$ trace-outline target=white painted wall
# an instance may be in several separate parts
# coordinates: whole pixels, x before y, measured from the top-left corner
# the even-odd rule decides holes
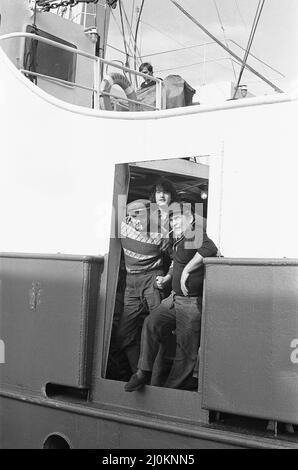
[[[277,103],[269,104],[273,97],[264,98],[266,104],[256,105],[257,99],[244,100],[251,105],[243,108],[238,102],[226,102],[226,109],[212,110],[198,106],[158,112],[116,114],[112,112],[86,110],[59,101],[37,88],[17,71],[0,48],[0,117],[1,145],[0,168],[1,174],[0,197],[0,251],[47,253],[104,254],[108,249],[114,167],[115,163],[211,154],[208,233],[219,244],[223,255],[234,257],[297,257],[298,226],[296,221],[297,183],[297,147],[296,126],[298,106],[297,101],[281,101],[289,97],[276,96]]]

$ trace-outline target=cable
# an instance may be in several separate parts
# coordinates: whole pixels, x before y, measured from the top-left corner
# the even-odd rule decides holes
[[[99,50],[98,52],[100,57],[104,57],[106,53],[106,49],[105,42],[107,41],[108,33],[107,34],[108,28],[108,9],[106,8],[107,4],[106,5],[104,9],[103,27],[103,31],[102,36],[103,40],[99,42]],[[101,63],[100,68],[100,77],[103,78],[104,63]],[[97,21],[97,17],[95,17],[96,21],[96,26],[98,27]],[[102,42],[103,46],[101,44]]]
[[[147,57],[152,57],[169,53],[182,51],[194,48],[206,46],[206,45],[217,44],[214,40],[209,42],[203,43],[186,47],[168,50],[154,53],[150,54],[142,55],[143,59]],[[285,75],[267,63],[256,56],[254,54],[250,53],[251,58],[252,57],[284,78],[285,78]],[[228,42],[231,42],[241,49],[245,51],[245,48],[244,48],[239,44],[235,41],[231,39],[227,39]],[[234,65],[235,61],[233,61]]]
[[[114,13],[113,10],[111,10],[112,16],[115,23],[119,31],[123,38],[123,33]],[[129,54],[127,51],[127,53],[130,58],[132,58],[134,57],[134,53],[131,48],[129,44],[128,45],[126,41],[127,50],[128,48]],[[109,47],[116,49],[114,50],[117,50],[123,54],[127,55],[126,54],[126,52],[124,52],[112,46]],[[123,11],[125,16],[126,16],[125,9]]]
[[[126,11],[123,5],[123,10],[127,25],[130,33],[130,37],[129,46],[131,45],[131,41],[134,45],[134,35],[133,33],[131,24],[129,22]],[[137,52],[140,60],[141,62],[141,55],[139,50],[137,46]]]
[[[120,33],[122,36],[122,32],[120,27],[117,21],[114,13],[112,9],[111,12],[116,25],[117,26]],[[131,55],[132,58],[133,56],[133,52],[129,46],[128,44],[127,46],[129,51]]]
[[[164,36],[180,45],[184,45],[169,35],[160,30],[149,23],[145,22],[142,20],[141,22],[147,26],[148,26],[154,30],[155,30]],[[211,41],[206,43],[201,44],[202,46],[211,44],[216,43],[218,43],[215,41]],[[203,59],[203,56],[199,54],[196,53],[192,53],[193,56],[196,57],[199,55],[200,58]],[[226,67],[219,63],[218,65],[223,68],[227,70],[227,67]],[[189,48],[190,49],[197,46],[189,46]],[[143,56],[144,57],[142,58],[151,56],[150,53],[149,55]],[[180,50],[187,49],[189,49],[187,48],[184,47]],[[166,70],[170,70],[172,69],[168,69]],[[241,60],[238,61],[241,62]]]
[[[236,5],[236,8],[243,24],[247,32],[248,32],[248,27],[244,19],[242,14],[237,0],[234,0]],[[254,49],[258,55],[258,52],[255,46],[254,45]]]
[[[130,41],[131,41],[133,45],[134,41],[134,36],[132,30],[134,22],[135,5],[135,0],[133,0],[133,2],[131,12],[131,18],[130,22],[127,23],[129,23],[129,27],[131,32],[131,37]]]
[[[180,52],[178,51],[186,50],[198,47],[201,47],[212,44],[216,44],[215,43],[214,41],[210,41],[210,42],[199,44],[181,48],[168,50],[160,52],[149,54],[144,55],[142,56],[143,58],[156,56],[159,55],[175,52]]]
[[[36,28],[36,24],[37,10],[37,2],[35,2],[34,9],[33,19],[33,23],[32,26]]]
[[[285,75],[267,63],[254,55],[255,54],[250,53],[251,58],[252,57],[264,65],[284,78],[286,77]],[[228,40],[231,42],[244,51],[245,51],[245,48],[243,47],[235,41],[231,39]]]
[[[189,64],[175,67],[164,69],[159,69],[155,71],[160,72],[162,72],[175,70],[185,68],[191,67],[195,65],[200,65],[205,63],[209,63],[226,60],[228,60],[230,59],[226,57],[222,57],[224,58],[210,59],[206,61],[203,61]],[[231,70],[226,67],[221,64],[224,68],[229,70]]]
[[[120,49],[107,43],[106,45],[108,45],[106,46],[119,52],[120,52],[120,53],[125,55],[126,53]],[[128,55],[131,59],[133,56],[129,54]]]
[[[217,13],[218,19],[220,23],[224,38],[226,46],[228,47],[228,45],[226,37],[225,31],[222,20],[221,19],[220,13],[217,5],[216,0],[213,0],[214,5]],[[236,79],[236,73],[233,61],[231,56],[230,54],[230,60],[232,65],[235,81]]]
[[[180,42],[176,39],[165,33],[163,31],[147,22],[146,22],[142,20],[141,23],[149,27],[158,32],[165,37],[169,39],[177,44],[181,46],[183,46],[181,50],[184,49],[184,44]],[[199,58],[203,59],[203,56],[194,52],[190,51],[192,55],[192,56],[197,57],[199,56]],[[145,55],[147,56],[142,56],[144,57],[151,56],[149,55]],[[193,46],[190,46],[190,50],[191,48]],[[206,44],[208,44],[207,42]]]
[[[129,61],[128,56],[129,58],[128,52],[126,40],[124,25],[123,21],[122,6],[122,0],[119,0],[120,20],[121,19],[122,34],[123,38],[125,53],[126,57],[125,66],[128,67],[129,67]]]
[[[240,64],[244,64],[245,67],[251,72],[267,83],[270,86],[278,93],[283,93],[283,91],[269,80],[244,61],[224,44],[218,39],[207,29],[197,20],[189,13],[175,0],[169,0],[174,5],[187,17],[202,30],[206,34],[212,39],[216,42],[225,50],[235,58]]]
[[[133,0],[132,8],[131,13],[131,21],[130,23],[132,29],[133,20],[133,18],[135,7],[135,0]]]
[[[175,42],[180,45],[184,45],[178,41],[170,36],[166,34],[157,28],[146,22],[145,22],[142,20],[141,22],[147,26],[155,30],[166,37],[174,42]],[[202,46],[210,44],[216,43],[216,41],[213,41],[209,42],[204,44],[203,42]],[[223,68],[227,70],[227,67],[226,67],[220,63],[218,65]],[[191,54],[196,57],[199,55],[195,53]],[[151,56],[149,55],[145,55],[147,56],[143,56],[143,58],[146,57]],[[202,59],[204,58],[200,55],[198,56]],[[188,48],[197,47],[195,46],[191,46]],[[167,70],[173,70],[171,69],[164,69]],[[203,63],[204,62],[200,62],[199,64]],[[184,47],[181,49],[185,49]]]
[[[185,45],[181,43],[174,38],[167,34],[162,31],[158,28],[145,21],[141,20],[141,23],[153,29],[177,44],[184,46]],[[211,41],[201,44],[187,47],[183,47],[180,49],[174,49],[171,51],[175,52],[181,50],[191,49],[196,47],[208,45],[216,43],[216,41]],[[149,57],[161,54],[168,52],[166,50],[165,52],[150,54],[144,55],[143,58],[148,57]],[[227,67],[226,67],[221,64],[217,64],[221,67],[227,69]],[[199,55],[196,53],[191,54],[196,57]],[[203,59],[203,58],[200,54],[199,57]],[[173,70],[171,69],[164,69],[167,70]],[[200,65],[203,62],[199,62]]]
[[[235,99],[244,70],[250,50],[255,34],[259,21],[263,8],[265,1],[266,0],[259,0],[258,6],[256,12],[252,27],[247,46],[245,54],[243,59],[242,64],[237,83],[235,87],[234,94],[232,99]]]
[[[165,33],[161,30],[155,26],[154,26],[149,23],[142,20],[142,24],[148,26],[154,30],[158,32],[169,39],[177,44],[181,45],[179,46],[184,46],[184,44],[180,42],[176,39]]]
[[[246,29],[247,29],[247,25],[244,19],[240,10],[240,8],[237,0],[234,0],[235,2],[238,13]]]
[[[137,20],[136,28],[135,32],[134,43],[134,67],[136,71],[136,66],[137,66],[136,62],[137,62],[136,58],[137,48],[137,39],[139,26],[143,9],[145,0],[142,0],[142,2]],[[137,84],[137,75],[136,77],[136,86]]]

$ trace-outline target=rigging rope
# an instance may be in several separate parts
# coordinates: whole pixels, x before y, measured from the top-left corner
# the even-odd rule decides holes
[[[259,21],[262,11],[264,6],[265,0],[259,0],[258,6],[256,12],[253,23],[252,27],[247,46],[243,60],[237,83],[235,87],[233,98],[234,99],[235,99],[241,80],[245,67],[248,57],[250,50],[255,34]]]
[[[143,55],[143,59],[147,57],[152,57],[169,53],[182,51],[199,47],[208,46],[206,45],[216,44],[215,40],[209,42],[197,44],[190,46],[175,49],[171,49],[159,52]],[[285,75],[267,63],[256,56],[250,52],[250,56],[270,69],[278,74],[285,79]],[[244,51],[245,51],[245,48],[244,48],[239,44],[235,41],[231,39],[227,39],[228,42],[231,42]],[[235,62],[234,60],[233,63]]]
[[[220,13],[218,8],[216,0],[213,0],[215,8],[217,13],[218,19],[220,23],[224,38],[226,46],[228,47],[228,44],[226,36],[225,31],[222,20],[221,19]],[[234,75],[235,81],[236,79],[236,73],[233,61],[230,53],[230,59]]]
[[[203,47],[207,45],[213,44],[215,43],[214,41],[210,41],[210,42],[203,43],[185,47],[180,48],[176,49],[172,49],[164,51],[148,54],[142,56],[143,58],[147,57],[151,57],[159,55],[161,55],[174,52],[178,52],[184,50],[186,50],[199,47]]]
[[[135,8],[135,0],[133,0],[131,12],[131,18],[130,23],[127,18],[127,22],[129,26],[129,28],[132,34],[132,32],[133,20]],[[133,33],[130,40],[131,42],[131,38],[133,42]]]
[[[126,53],[122,50],[114,46],[111,46],[113,45],[107,43],[106,45],[108,45],[106,46],[117,51],[117,52],[121,52],[120,53],[125,55]],[[128,55],[131,59],[133,56],[129,54]]]
[[[156,27],[147,22],[144,22],[142,19],[141,23],[149,27],[158,32],[172,41],[180,45],[184,45],[183,44],[169,35],[165,33]],[[208,45],[216,43],[216,41],[209,41],[211,42],[204,43],[197,45],[186,47],[182,47],[181,49],[173,50],[173,52],[179,51],[180,50],[191,49],[196,47]],[[202,59],[202,62],[197,62],[197,64],[201,64],[204,63],[204,59],[202,55],[201,55],[194,52],[191,54],[195,57],[199,57],[198,56]],[[150,54],[143,56],[143,58],[148,57],[168,52],[166,51],[164,52],[154,54]],[[225,66],[219,62],[218,65],[226,70],[230,70]],[[171,68],[163,70],[156,70],[159,71],[164,71],[168,70],[168,71],[176,69],[180,67],[176,67],[171,69]],[[207,62],[214,62],[214,60],[210,61]],[[194,65],[195,64],[190,64],[190,66]]]
[[[133,33],[131,24],[129,22],[126,11],[123,5],[123,10],[126,21],[130,34],[130,38],[129,45],[134,44],[134,35]],[[141,55],[139,50],[137,46],[137,51],[140,62],[141,62]]]
[[[179,46],[184,46],[184,43],[182,43],[173,37],[161,30],[155,26],[154,26],[149,23],[142,20],[141,23],[147,26],[148,26],[154,30],[158,32],[164,36],[165,37],[169,39],[177,44],[181,45]]]
[[[243,60],[218,39],[197,20],[191,15],[175,0],[170,0],[171,4],[172,3],[186,16],[212,39],[220,45],[224,49],[232,55],[239,63],[243,64]],[[283,91],[269,80],[257,71],[252,67],[246,63],[243,65],[254,74],[264,81],[276,91],[276,92],[283,93]]]
[[[176,70],[185,68],[189,68],[196,65],[196,66],[199,65],[206,63],[212,63],[221,61],[230,60],[226,57],[221,58],[211,59],[210,59],[185,65],[183,65],[175,67],[163,69],[157,69],[156,72],[162,72]],[[220,65],[227,70],[231,70],[229,68],[221,64],[218,65]]]
[[[121,22],[122,32],[123,39],[125,52],[126,56],[125,66],[128,67],[129,67],[129,58],[127,46],[125,31],[124,26],[122,8],[122,0],[119,0],[119,6]]]
[[[143,9],[145,0],[142,0],[142,2],[137,20],[136,28],[135,32],[134,43],[134,67],[136,70],[137,62],[136,54],[137,52],[137,39],[139,26]],[[137,84],[137,76],[135,77],[136,81],[136,86]]]
[[[119,25],[116,18],[114,13],[113,10],[111,10],[112,16],[117,27],[121,35],[122,35],[121,27]],[[129,51],[132,58],[133,56],[133,52],[127,43],[128,52]]]
[[[267,63],[261,59],[259,58],[255,55],[251,53],[250,52],[250,56],[257,60],[257,61],[261,63],[284,78],[286,77],[285,75],[278,70]],[[239,44],[235,41],[231,39],[228,40],[231,42],[244,51],[245,51],[245,48],[244,48]]]
[[[234,0],[236,5],[236,8],[243,24],[246,31],[247,33],[248,31],[248,27],[245,21],[241,12],[240,7],[237,0]],[[254,45],[253,49],[256,53],[257,54],[259,55],[258,51]],[[262,63],[266,65],[268,65],[267,64],[259,59],[256,60],[258,60]],[[253,54],[249,54],[253,57],[256,58]],[[236,43],[239,47],[242,47],[240,46]],[[235,43],[236,42],[232,41],[233,42]]]
[[[133,58],[135,57],[134,52],[131,48],[129,42],[128,44],[125,37],[124,28],[124,24],[121,31],[121,28],[119,24],[113,11],[114,10],[111,10],[112,16],[117,27],[119,31],[123,38],[123,41],[126,46],[125,52],[122,51],[110,45],[109,47],[110,47],[126,55],[126,59],[127,61],[127,57]],[[122,14],[123,12],[130,31],[130,33],[134,41],[134,36],[130,25],[127,16],[123,3],[122,6]],[[136,48],[139,55],[139,60],[140,58],[140,54],[138,48]]]

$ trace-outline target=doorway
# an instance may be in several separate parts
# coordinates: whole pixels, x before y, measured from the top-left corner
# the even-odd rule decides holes
[[[125,169],[123,165],[116,165],[115,182],[122,180],[122,184],[115,186],[114,203],[120,195],[125,197],[125,205],[137,200],[148,200],[155,183],[162,177],[171,181],[180,197],[181,202],[200,206],[200,214],[207,220],[208,212],[209,166],[209,157],[202,156],[157,160],[144,162],[136,162],[127,164]],[[108,283],[110,291],[107,301],[110,305],[109,312],[106,308],[105,357],[105,377],[112,380],[127,381],[131,375],[131,371],[127,358],[118,348],[116,337],[117,327],[124,307],[124,293],[126,285],[126,270],[122,247],[119,239],[115,238],[111,243],[110,254],[110,259],[108,277]],[[169,341],[169,361],[167,369],[169,369],[175,352],[172,340]],[[149,313],[144,304],[143,318]],[[111,250],[114,246],[114,256]],[[117,206],[114,213],[118,213]],[[140,326],[139,337],[141,332],[141,324]],[[118,254],[115,256],[116,250]]]

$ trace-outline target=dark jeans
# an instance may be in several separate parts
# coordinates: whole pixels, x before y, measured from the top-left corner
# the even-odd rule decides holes
[[[149,310],[150,315],[160,304],[162,299],[162,292],[156,286],[156,276],[165,274],[160,269],[145,273],[135,274],[127,274],[126,283],[126,287],[124,297],[124,308],[118,324],[117,335],[117,342],[120,349],[124,350],[127,356],[132,372],[136,372],[140,351],[140,343],[141,329],[145,316]]]
[[[164,386],[170,388],[179,388],[186,379],[192,375],[197,362],[198,352],[200,341],[201,319],[201,297],[182,297],[172,293],[167,299],[163,300],[159,308],[154,310],[151,315],[146,318],[143,325],[141,343],[141,350],[138,368],[147,371],[152,371],[160,346],[171,331],[176,329],[176,355],[169,375]]]

